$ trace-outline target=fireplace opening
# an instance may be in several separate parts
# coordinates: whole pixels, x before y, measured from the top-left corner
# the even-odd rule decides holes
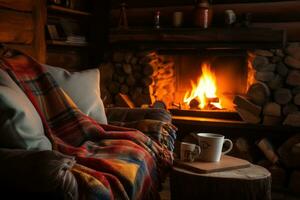
[[[176,78],[175,84],[176,91],[172,108],[176,108],[178,104],[180,109],[203,110],[211,110],[234,111],[234,107],[233,100],[235,95],[245,94],[247,87],[248,68],[247,65],[247,56],[246,52],[235,52],[223,50],[224,51],[216,51],[204,52],[193,55],[173,55]]]

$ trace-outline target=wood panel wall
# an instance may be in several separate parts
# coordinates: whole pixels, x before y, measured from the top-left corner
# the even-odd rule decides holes
[[[292,42],[295,41],[300,41],[300,1],[265,1],[263,2],[258,0],[255,2],[251,1],[233,0],[228,1],[222,0],[224,1],[219,0],[216,4],[212,4],[213,10],[213,26],[224,26],[224,12],[227,8],[235,11],[239,21],[244,13],[251,13],[252,17],[252,27],[270,27],[276,29],[284,29],[287,31],[288,41]],[[169,4],[173,6],[166,6],[165,0],[160,3],[154,0],[150,1],[144,6],[142,2],[133,4],[136,0],[128,0],[128,6],[127,13],[129,26],[152,26],[155,11],[160,10],[161,12],[161,20],[162,26],[170,27],[172,23],[172,15],[174,11],[182,11],[184,14],[184,25],[188,27],[192,27],[193,17],[193,11],[194,7],[193,3],[188,4],[186,3],[180,3],[176,0]],[[113,1],[112,7],[116,8],[111,10],[110,24],[113,28],[117,25],[119,17],[119,9],[116,5],[117,1]],[[130,8],[130,1],[133,6]],[[140,4],[140,7],[135,6]]]
[[[44,62],[45,60],[44,27],[45,13],[43,9],[46,6],[44,5],[45,1],[41,0],[36,1],[34,0],[0,0],[0,42],[6,44],[11,47],[18,49],[27,53],[39,60],[39,61]]]

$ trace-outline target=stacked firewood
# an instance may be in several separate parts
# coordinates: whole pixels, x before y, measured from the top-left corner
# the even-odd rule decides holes
[[[139,107],[143,105],[151,105],[155,101],[159,100],[166,102],[168,96],[172,95],[174,91],[171,86],[173,82],[170,81],[174,77],[173,62],[166,61],[163,56],[159,56],[156,52],[141,51],[143,52],[121,51],[114,51],[107,62],[100,67],[101,75],[101,95],[105,105],[108,106],[110,105],[119,106]]]
[[[290,44],[286,49],[266,50],[257,50],[249,54],[249,58],[250,64],[254,71],[254,83],[249,87],[245,96],[236,96],[234,100],[238,112],[244,121],[255,124],[261,123],[265,125],[276,125],[281,124],[295,126],[300,126],[300,114],[299,110],[300,104],[300,44]]]

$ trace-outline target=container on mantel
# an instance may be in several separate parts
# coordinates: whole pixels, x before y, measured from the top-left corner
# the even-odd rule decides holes
[[[211,25],[212,17],[212,8],[208,0],[197,0],[195,7],[194,14],[194,24],[197,28],[198,27],[205,29],[207,28]]]

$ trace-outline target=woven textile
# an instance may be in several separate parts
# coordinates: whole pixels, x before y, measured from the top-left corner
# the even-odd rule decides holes
[[[138,130],[100,124],[80,111],[75,104],[59,86],[43,66],[32,58],[19,52],[5,54],[10,56],[0,58],[0,67],[6,71],[25,93],[36,109],[42,119],[46,135],[51,141],[54,148],[62,153],[76,157],[77,164],[71,169],[77,180],[81,199],[152,199],[158,197],[157,187],[160,180],[164,173],[170,168],[172,161],[172,153]]]

